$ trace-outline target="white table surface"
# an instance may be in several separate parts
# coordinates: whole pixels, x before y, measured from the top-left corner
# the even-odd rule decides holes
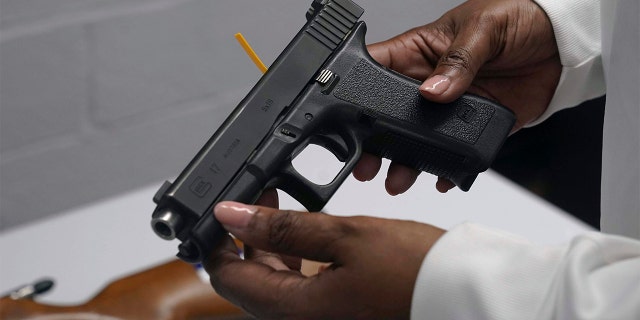
[[[157,237],[150,228],[150,216],[155,206],[151,199],[161,182],[150,186],[24,226],[0,233],[0,293],[44,277],[52,277],[56,283],[52,291],[38,299],[44,302],[59,304],[76,304],[88,300],[112,280],[171,259],[176,252],[177,241],[167,242]],[[536,197],[495,173],[490,171],[480,175],[470,192],[465,193],[456,189],[442,196],[434,189],[435,177],[422,173],[412,190],[403,195],[392,197],[384,193],[384,175],[364,184],[350,177],[325,208],[325,212],[338,215],[366,215],[423,221],[445,228],[450,227],[464,221],[473,221],[519,234],[535,242],[546,244],[563,243],[575,235],[591,229],[586,225]],[[308,178],[332,176],[333,171],[317,165],[322,162],[311,152],[305,152],[296,163]],[[301,205],[286,196],[281,198],[281,207],[300,209]],[[382,168],[386,171],[387,161]]]

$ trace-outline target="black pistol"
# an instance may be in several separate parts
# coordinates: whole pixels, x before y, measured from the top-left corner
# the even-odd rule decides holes
[[[202,261],[226,232],[215,219],[212,210],[215,204],[226,199],[248,203],[254,203],[265,188],[275,187],[287,193],[311,211],[320,211],[351,172],[364,151],[448,179],[465,191],[469,190],[478,174],[489,168],[516,120],[511,110],[478,96],[465,95],[450,104],[436,104],[421,97],[418,89],[420,82],[383,67],[372,59],[365,46],[366,24],[358,19],[365,11],[351,0],[315,0],[306,14],[307,22],[282,52],[268,70],[185,168],[173,183],[165,182],[153,198],[157,206],[152,216],[152,228],[160,238],[181,240],[178,257],[192,263]],[[293,168],[292,159],[310,144],[322,146],[335,155],[344,165],[331,182],[325,185],[313,184]]]

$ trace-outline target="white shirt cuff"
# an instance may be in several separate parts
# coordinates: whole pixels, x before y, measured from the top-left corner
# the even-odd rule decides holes
[[[536,0],[537,4],[545,11],[552,24],[563,68],[559,84],[547,110],[537,119],[526,126],[530,127],[540,123],[559,110],[576,106],[585,101],[601,96],[605,93],[605,85],[601,54],[601,31],[600,0]]]

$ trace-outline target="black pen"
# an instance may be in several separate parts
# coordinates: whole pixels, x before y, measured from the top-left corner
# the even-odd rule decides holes
[[[8,295],[11,299],[15,300],[28,299],[32,299],[36,296],[44,293],[50,290],[54,286],[54,281],[50,279],[42,279],[31,284],[25,285],[11,291]]]

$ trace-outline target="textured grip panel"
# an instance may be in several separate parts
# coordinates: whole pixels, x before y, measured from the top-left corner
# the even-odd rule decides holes
[[[431,173],[438,176],[451,178],[457,176],[460,172],[465,171],[465,159],[463,156],[410,139],[392,132],[387,132],[384,134],[375,136],[367,141],[364,149],[371,153],[403,164],[422,171]]]
[[[405,122],[423,127],[470,144],[475,144],[484,129],[495,112],[494,108],[473,99],[469,99],[464,97],[449,104],[438,104],[430,102],[421,97],[418,90],[419,83],[415,81],[410,81],[391,72],[384,72],[363,58],[354,66],[334,90],[334,96],[340,99]]]

